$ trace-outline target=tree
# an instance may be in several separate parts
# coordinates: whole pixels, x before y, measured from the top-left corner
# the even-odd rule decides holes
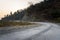
[[[29,5],[33,5],[33,3],[32,2],[28,2]]]
[[[10,15],[12,15],[12,12],[10,12]]]

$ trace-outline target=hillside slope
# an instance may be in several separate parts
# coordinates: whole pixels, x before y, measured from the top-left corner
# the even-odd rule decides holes
[[[48,1],[44,0],[43,2],[39,3],[38,4],[32,5],[29,8],[27,8],[27,12],[29,13],[27,15],[33,18],[32,19],[35,19],[35,21],[55,21],[55,22],[57,21],[60,22],[60,0],[48,0]],[[34,21],[34,20],[33,20]]]
[[[18,20],[31,21],[43,21],[56,22],[60,22],[60,0],[45,0],[41,2],[34,5],[33,4],[26,9],[20,12],[18,11],[14,13],[14,14],[4,18],[1,20],[6,20],[4,19],[8,20],[6,19],[12,20]],[[11,18],[12,18],[13,19],[11,19]]]

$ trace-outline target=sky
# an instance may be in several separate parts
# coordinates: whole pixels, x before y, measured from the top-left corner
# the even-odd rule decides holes
[[[34,4],[38,3],[44,0],[0,0],[0,19],[11,12],[11,11],[14,12],[18,10],[26,8],[30,5],[29,2],[32,2]]]

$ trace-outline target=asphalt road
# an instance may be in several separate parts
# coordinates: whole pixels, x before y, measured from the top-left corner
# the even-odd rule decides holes
[[[23,30],[18,30],[14,32],[3,34],[1,34],[2,31],[0,31],[0,36],[0,40],[60,40],[60,26],[56,24],[50,23],[40,22],[36,22],[34,23],[40,24],[37,26],[32,28],[28,28]],[[41,23],[43,25],[40,25]]]

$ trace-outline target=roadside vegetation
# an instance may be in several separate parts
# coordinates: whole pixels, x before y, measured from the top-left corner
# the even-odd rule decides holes
[[[34,23],[24,22],[10,22],[0,21],[0,27],[12,26],[19,26],[28,25],[32,25]]]

